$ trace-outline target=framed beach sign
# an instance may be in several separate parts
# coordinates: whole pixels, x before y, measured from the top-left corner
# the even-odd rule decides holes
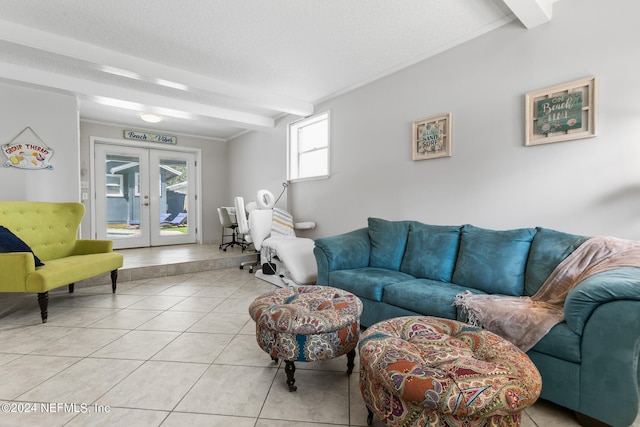
[[[422,160],[443,157],[451,157],[451,113],[446,113],[413,122],[412,131],[412,160]]]
[[[596,136],[597,104],[597,80],[594,76],[542,89],[526,94],[525,101],[525,145],[530,146],[592,137]]]

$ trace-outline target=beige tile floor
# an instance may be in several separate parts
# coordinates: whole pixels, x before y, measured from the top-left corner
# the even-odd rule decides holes
[[[247,312],[248,304],[261,293],[275,288],[235,266],[215,270],[119,282],[117,294],[112,294],[108,285],[77,286],[74,295],[62,290],[51,292],[48,323],[41,325],[35,295],[0,294],[0,426],[160,426],[305,427],[366,426],[366,410],[358,388],[358,374],[346,375],[346,356],[322,363],[296,363],[296,392],[290,393],[285,383],[284,363],[275,364],[255,343],[253,322]],[[216,246],[174,248],[125,251],[125,269],[189,259],[188,252],[195,257],[233,257],[228,253],[221,253]],[[571,412],[545,401],[539,401],[523,414],[522,427],[578,426]],[[373,426],[383,426],[378,420]]]

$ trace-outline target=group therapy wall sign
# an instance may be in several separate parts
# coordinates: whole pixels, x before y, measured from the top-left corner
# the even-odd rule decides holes
[[[2,146],[2,150],[8,159],[3,165],[5,167],[14,167],[22,169],[53,169],[53,165],[49,162],[53,154],[53,149],[47,146],[35,132],[30,127],[26,127],[20,134],[7,144]]]

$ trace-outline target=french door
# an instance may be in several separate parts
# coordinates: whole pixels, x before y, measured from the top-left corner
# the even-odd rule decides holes
[[[96,143],[94,150],[95,213],[96,235],[97,239],[109,239],[114,241],[114,248],[127,248],[190,243],[195,243],[197,239],[196,196],[196,153]]]

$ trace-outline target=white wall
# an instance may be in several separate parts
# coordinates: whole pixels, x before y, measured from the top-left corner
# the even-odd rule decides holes
[[[0,82],[0,145],[8,144],[22,132],[26,127],[30,127],[54,153],[50,160],[54,169],[45,169],[31,170],[0,166],[0,200],[11,200],[67,202],[76,202],[80,200],[78,166],[79,162],[77,102],[75,96],[37,89],[17,86]],[[9,159],[0,151],[0,164],[4,164]]]
[[[329,236],[364,226],[369,215],[390,219],[413,219],[434,224],[470,224],[495,229],[540,226],[586,235],[604,234],[640,240],[640,86],[636,77],[640,69],[640,57],[636,54],[640,31],[636,21],[640,11],[640,3],[621,0],[561,0],[555,4],[552,22],[528,31],[517,21],[383,79],[318,105],[316,111],[331,110],[331,179],[291,184],[288,206],[298,220],[314,219],[319,225],[310,237]],[[527,92],[593,75],[599,79],[599,106],[598,137],[531,147],[524,147],[524,97]],[[271,132],[248,134],[229,142],[232,192],[253,193],[258,187],[278,191],[285,173],[286,125],[296,117],[287,117]],[[411,161],[411,122],[443,112],[453,113],[453,157],[419,161]]]
[[[198,199],[202,205],[202,242],[207,244],[219,242],[221,232],[219,219],[216,208],[220,206],[233,206],[233,201],[228,195],[228,183],[227,148],[225,142],[191,136],[176,134],[178,142],[176,146],[201,149],[202,163],[200,167],[202,179],[201,192]],[[123,126],[102,124],[93,122],[80,121],[81,159],[81,173],[83,181],[90,181],[92,174],[90,156],[90,137],[98,137],[123,140],[123,130],[132,126]],[[85,215],[82,225],[83,233],[88,236],[90,232],[90,225],[89,216]],[[86,202],[87,211],[90,207],[90,200]],[[162,144],[158,144],[159,149],[164,148]],[[144,128],[134,128],[144,131]],[[155,132],[149,128],[148,132]]]
[[[232,199],[238,196],[244,197],[246,203],[254,200],[258,189],[269,189],[275,197],[279,196],[283,188],[281,183],[286,182],[286,126],[291,118],[276,120],[276,128],[262,132],[250,132],[227,143],[229,166],[230,164],[228,189]],[[277,206],[286,209],[290,193],[290,186],[278,202]]]

